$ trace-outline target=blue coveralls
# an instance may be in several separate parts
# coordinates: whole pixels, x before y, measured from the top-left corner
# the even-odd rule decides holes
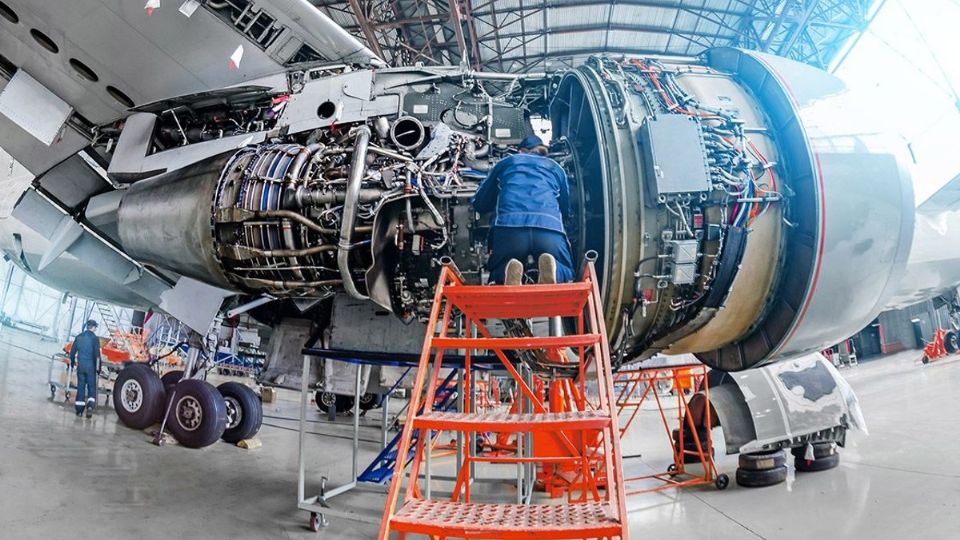
[[[78,412],[82,411],[88,401],[96,402],[97,396],[97,380],[101,359],[100,340],[92,331],[86,330],[76,337],[70,351],[71,366],[75,366],[77,375],[77,395],[75,401],[75,406]]]
[[[492,253],[488,265],[491,283],[503,283],[506,264],[513,258],[525,263],[528,256],[538,257],[545,252],[553,255],[557,262],[557,282],[573,281],[572,257],[563,224],[563,216],[569,209],[569,187],[566,173],[560,165],[550,158],[534,154],[516,154],[504,158],[493,167],[471,201],[478,212],[496,211],[488,240]]]

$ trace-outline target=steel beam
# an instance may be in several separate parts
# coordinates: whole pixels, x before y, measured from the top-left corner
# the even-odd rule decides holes
[[[385,56],[373,28],[372,28],[366,15],[360,5],[359,0],[349,0],[350,6],[364,36],[368,44],[376,55],[382,60],[386,60]]]
[[[682,31],[674,33],[670,28],[655,26],[612,22],[608,25],[601,26],[591,25],[577,25],[553,27],[544,32],[539,32],[532,34],[526,34],[522,32],[500,33],[499,37],[503,39],[520,38],[525,36],[532,37],[538,37],[543,34],[559,35],[580,33],[599,30],[622,31],[645,33],[694,36],[708,39],[723,40],[728,40],[736,38],[738,34],[734,33],[721,34],[706,32],[690,32]],[[480,36],[480,41],[489,41],[491,37],[489,34]]]
[[[546,0],[541,2],[526,3],[526,7],[521,6],[516,8],[498,8],[501,12],[528,9],[571,8],[582,7],[609,6],[612,0],[582,0],[568,1]],[[654,8],[677,9],[689,9],[690,5],[682,1],[617,0],[618,5]],[[706,12],[742,16],[746,15],[750,12],[744,10],[706,8]],[[475,16],[489,16],[490,10],[474,10]]]

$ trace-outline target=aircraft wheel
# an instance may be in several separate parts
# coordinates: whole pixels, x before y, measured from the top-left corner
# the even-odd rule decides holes
[[[359,403],[361,410],[365,411],[370,410],[375,408],[379,405],[380,399],[379,394],[371,393],[364,393],[361,397]]]
[[[249,387],[237,382],[226,382],[217,387],[225,402],[227,415],[226,428],[222,436],[223,440],[230,443],[236,443],[242,440],[250,438],[257,434],[262,424],[263,412],[261,403],[256,393]]]
[[[318,390],[315,393],[315,402],[318,408],[322,411],[326,412],[330,405],[336,405],[337,395],[332,393]]]
[[[164,387],[168,394],[170,393],[170,388],[175,385],[182,380],[184,373],[182,370],[173,370],[175,371],[170,371],[164,374],[160,379],[164,386]]]
[[[171,432],[181,445],[191,448],[201,448],[211,445],[223,436],[227,423],[226,403],[218,390],[206,381],[188,379],[178,383],[172,396],[173,401],[167,424]]]
[[[335,395],[336,411],[339,413],[345,413],[351,411],[353,408],[354,402],[354,398],[351,396],[342,395],[338,394],[334,394]]]
[[[131,363],[122,369],[114,385],[114,408],[119,418],[125,425],[133,429],[144,429],[155,423],[162,416],[165,403],[165,394],[163,384],[155,372],[148,365],[137,363]]]
[[[776,450],[774,451],[740,454],[739,459],[739,467],[743,469],[752,470],[767,470],[781,467],[786,465],[786,453],[782,450]]]
[[[787,466],[781,466],[772,469],[762,470],[751,470],[738,468],[736,472],[736,481],[738,485],[745,487],[763,487],[775,485],[784,482],[787,476]]]

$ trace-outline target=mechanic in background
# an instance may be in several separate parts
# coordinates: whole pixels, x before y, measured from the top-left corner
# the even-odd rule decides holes
[[[530,134],[519,145],[519,154],[511,155],[498,162],[479,187],[472,201],[475,210],[481,213],[495,211],[488,240],[491,255],[488,264],[490,283],[502,283],[508,285],[520,285],[523,274],[523,264],[530,255],[538,259],[539,283],[571,282],[574,276],[570,249],[563,225],[563,215],[569,211],[569,188],[566,173],[558,163],[547,156],[547,148],[541,138]]]
[[[86,411],[86,417],[90,419],[95,408],[97,399],[97,379],[101,369],[101,358],[100,341],[94,332],[99,324],[91,319],[86,322],[84,331],[77,335],[70,350],[70,366],[76,369],[77,377],[77,395],[75,401],[75,410],[78,417]]]

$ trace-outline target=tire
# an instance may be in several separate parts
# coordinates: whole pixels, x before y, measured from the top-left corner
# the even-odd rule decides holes
[[[764,470],[751,470],[738,468],[736,472],[736,481],[738,485],[745,487],[765,487],[775,485],[784,482],[787,476],[787,466],[781,466],[776,468]]]
[[[948,354],[953,354],[960,351],[960,340],[958,337],[957,332],[951,331],[946,333],[943,338],[944,348]]]
[[[262,425],[263,413],[262,405],[256,393],[249,387],[237,382],[226,382],[216,388],[224,399],[227,410],[226,427],[222,436],[222,440],[234,444],[242,440],[251,438],[258,432]]]
[[[729,485],[729,479],[728,475],[722,473],[717,476],[714,482],[717,489],[721,490],[725,490]]]
[[[201,448],[211,445],[222,437],[226,428],[227,413],[225,401],[218,390],[207,382],[194,379],[186,379],[177,384],[172,395],[172,403],[167,425],[173,435],[181,445],[191,448]]]
[[[697,452],[697,446],[692,434],[689,429],[685,427],[684,440],[684,450],[693,452]],[[702,427],[697,427],[697,436],[701,445],[701,449],[705,455],[709,452],[707,445],[707,433],[706,429]],[[701,463],[699,455],[686,453],[683,454],[683,463],[688,464],[692,464]],[[674,429],[672,432],[674,447],[679,446],[680,434],[679,429]]]
[[[350,411],[353,409],[354,401],[354,397],[339,394],[335,394],[335,398],[336,410],[339,413],[345,413]]]
[[[819,457],[814,460],[809,462],[801,456],[795,456],[794,461],[795,469],[799,472],[817,472],[831,469],[838,466],[840,455],[835,453],[835,454],[823,457]]]
[[[814,442],[813,445],[815,459],[818,459],[831,456],[837,454],[837,447],[835,443],[831,442]],[[792,455],[801,459],[805,457],[806,445],[791,448]]]
[[[166,400],[164,388],[159,376],[148,365],[137,363],[131,363],[121,370],[115,382],[113,394],[114,409],[123,424],[133,429],[143,430],[152,425],[162,416]]]
[[[359,404],[361,411],[367,411],[378,407],[380,403],[380,395],[378,394],[368,392],[363,394],[360,399]]]
[[[333,404],[334,406],[336,403],[336,394],[319,390],[315,391],[315,402],[318,409],[326,413],[329,405]]]
[[[776,450],[774,451],[740,454],[739,459],[739,468],[747,470],[759,471],[778,468],[786,465],[786,453],[782,450]]]
[[[182,380],[184,373],[182,370],[173,370],[175,371],[170,371],[161,376],[160,379],[168,393],[170,388],[175,385]]]

